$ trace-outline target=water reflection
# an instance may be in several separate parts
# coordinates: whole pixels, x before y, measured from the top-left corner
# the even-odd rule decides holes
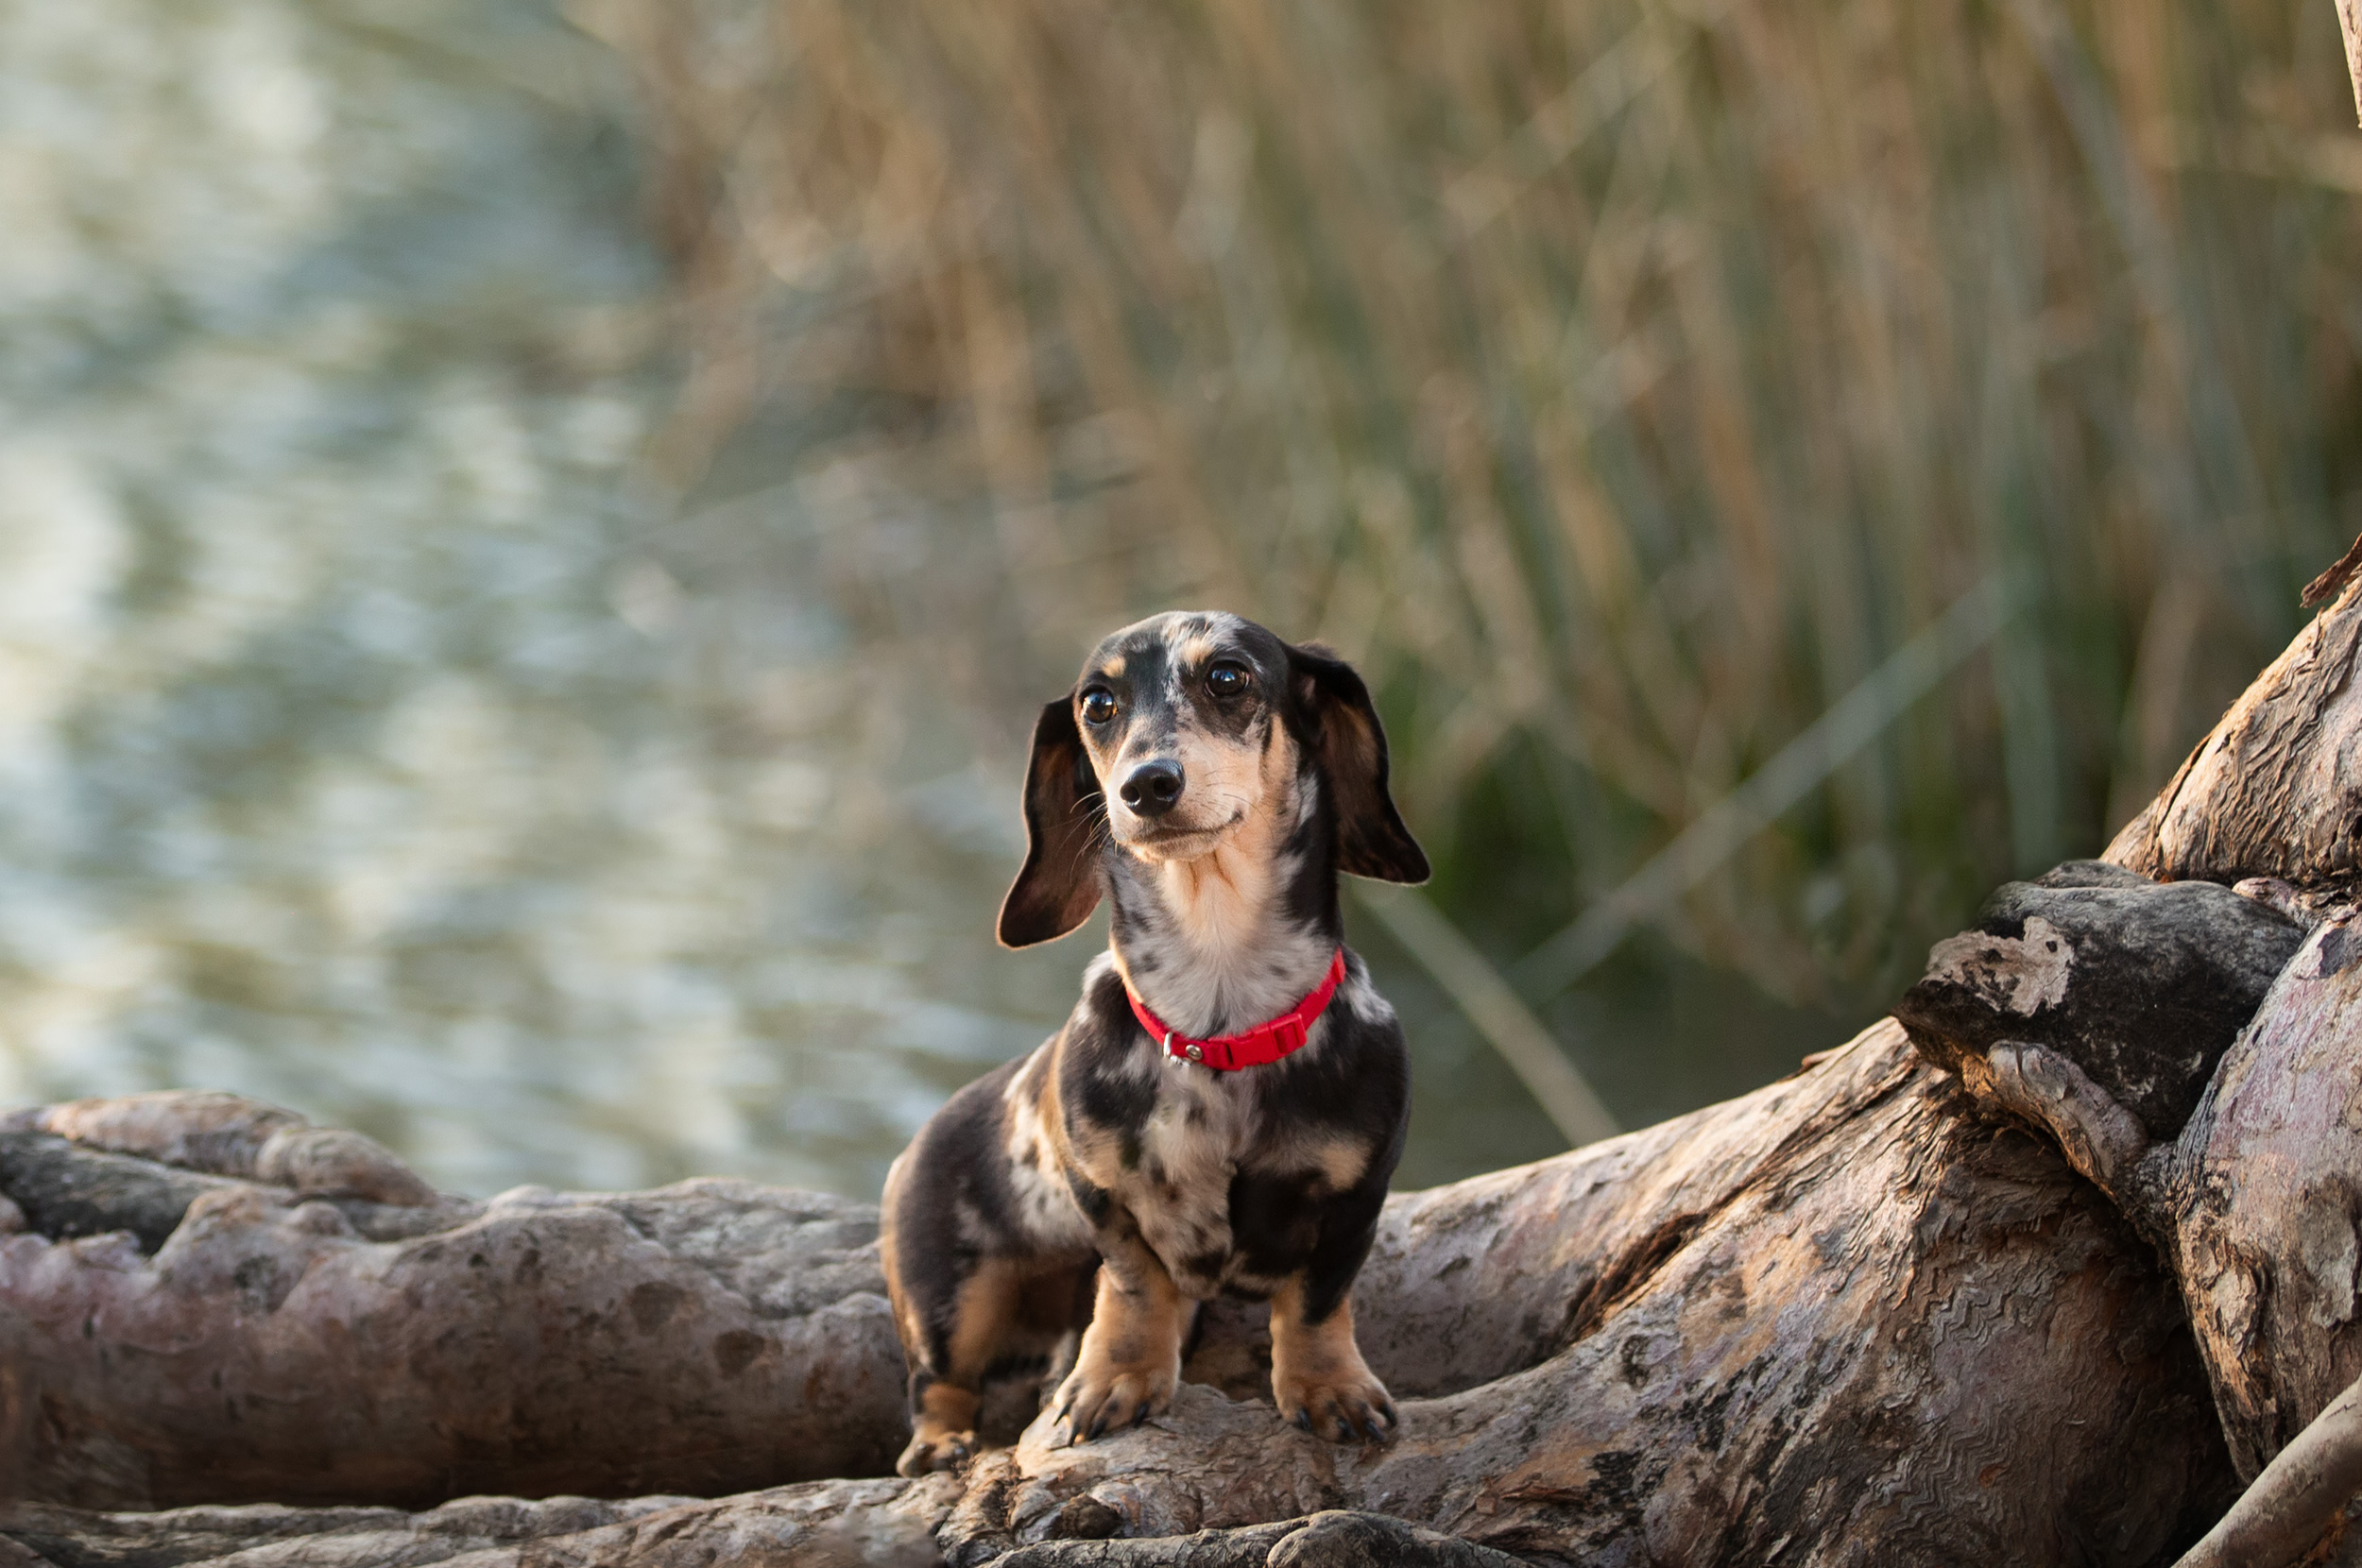
[[[231,1087],[373,1133],[449,1187],[486,1193],[521,1181],[625,1188],[710,1171],[873,1193],[887,1157],[950,1087],[1036,1040],[1066,1008],[1087,939],[1020,956],[991,949],[989,916],[1017,849],[1015,745],[896,675],[826,589],[849,576],[881,592],[950,537],[879,474],[774,444],[733,502],[683,521],[634,466],[667,391],[665,301],[641,220],[627,92],[608,56],[539,6],[85,3],[0,16],[0,1102],[182,1084]],[[1415,975],[1372,940],[1420,1040],[1422,1092],[1407,1181],[1431,1180],[1550,1150],[1549,1127]],[[1739,1050],[1598,1052],[1592,1066],[1627,1117],[1660,1114],[1753,1082],[1830,1034],[1821,1020],[1789,1019]],[[1569,1005],[1590,1040],[1667,1038],[1666,997],[1723,996],[1701,977],[1643,970]],[[698,541],[724,582],[683,583],[664,562]]]

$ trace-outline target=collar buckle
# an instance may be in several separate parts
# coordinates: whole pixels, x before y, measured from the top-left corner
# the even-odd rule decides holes
[[[1180,1034],[1153,1013],[1125,980],[1125,990],[1134,1016],[1151,1039],[1160,1039],[1166,1057],[1206,1066],[1219,1073],[1275,1063],[1308,1045],[1310,1030],[1346,976],[1346,951],[1339,947],[1322,982],[1290,1012],[1242,1033],[1200,1041]]]

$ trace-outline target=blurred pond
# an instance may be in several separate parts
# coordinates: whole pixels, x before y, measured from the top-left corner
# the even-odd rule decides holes
[[[371,1132],[446,1186],[483,1194],[518,1182],[625,1188],[712,1171],[873,1195],[887,1159],[950,1087],[1038,1041],[1064,1013],[1092,937],[1018,956],[990,946],[993,907],[1018,851],[1016,736],[959,700],[973,676],[886,656],[834,590],[847,580],[888,601],[960,525],[916,485],[770,431],[686,502],[651,477],[642,457],[679,380],[672,293],[649,238],[629,85],[613,56],[540,6],[94,0],[0,9],[0,1102],[176,1085],[223,1086]],[[1635,1125],[1768,1080],[1855,1022],[1784,1008],[1670,953],[1643,946],[1554,1014],[1618,1115]],[[1420,1086],[1405,1183],[1425,1183],[1553,1151],[1550,1126],[1415,969],[1368,930],[1359,933],[1413,1026]]]

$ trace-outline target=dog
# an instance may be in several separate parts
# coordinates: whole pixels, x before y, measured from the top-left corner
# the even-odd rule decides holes
[[[958,1466],[975,1450],[980,1393],[988,1372],[1065,1349],[1074,1359],[1052,1399],[1053,1440],[1073,1445],[1157,1415],[1170,1405],[1199,1304],[1223,1293],[1271,1302],[1274,1395],[1281,1417],[1336,1442],[1389,1440],[1396,1409],[1355,1344],[1348,1291],[1367,1253],[1408,1126],[1409,1062],[1400,1022],[1342,940],[1338,873],[1409,884],[1426,880],[1429,865],[1389,794],[1387,739],[1362,679],[1319,644],[1294,645],[1230,613],[1172,612],[1114,632],[1092,653],[1072,690],[1044,707],[1036,724],[1022,800],[1029,849],[999,913],[999,941],[1019,948],[1069,934],[1108,899],[1110,948],[1087,964],[1075,1010],[1048,1043],[955,1093],[889,1169],[881,1242],[894,1314],[908,1361],[913,1437],[896,1468],[906,1476]]]

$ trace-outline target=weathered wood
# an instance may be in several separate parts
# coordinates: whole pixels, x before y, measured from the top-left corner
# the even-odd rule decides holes
[[[2230,885],[2253,877],[2275,877],[2305,889],[2351,883],[2362,869],[2362,691],[2353,678],[2362,624],[2362,584],[2349,583],[2336,600],[2303,629],[2197,747],[2161,794],[2112,841],[2103,859],[2160,880],[2209,880]]]
[[[126,1232],[141,1250],[151,1253],[163,1245],[181,1221],[192,1203],[208,1193],[236,1188],[236,1183],[80,1146],[43,1131],[0,1132],[0,1192],[9,1196],[6,1230],[29,1229],[55,1239],[69,1239]]]
[[[28,1129],[0,1134],[0,1185],[22,1229],[0,1236],[0,1496],[126,1508],[247,1499],[424,1504],[476,1491],[721,1493],[806,1477],[879,1473],[899,1445],[901,1368],[874,1253],[875,1209],[836,1198],[706,1180],[650,1194],[579,1196],[523,1187],[484,1205],[443,1201],[375,1146],[308,1137],[299,1147],[353,1153],[351,1168],[319,1159],[267,1167],[312,1189],[168,1167]],[[133,1107],[166,1151],[255,1170],[249,1149],[171,1137],[171,1103],[148,1097]],[[124,1121],[85,1104],[43,1120],[126,1142]],[[214,1096],[190,1106],[194,1122],[225,1110]]]
[[[1001,1568],[1366,1568],[1375,1563],[1395,1568],[1520,1568],[1521,1559],[1366,1510],[1328,1510],[1296,1520],[1145,1540],[1053,1540],[1020,1547],[999,1559]]]
[[[1972,930],[1936,945],[1926,976],[1905,994],[1894,1012],[1924,1056],[1955,1071],[2005,1040],[2062,1048],[2077,1067],[2138,1119],[2150,1138],[2171,1138],[2183,1125],[2221,1057],[2304,937],[2304,928],[2276,908],[2209,882],[2157,883],[2115,866],[2073,861],[2033,882],[2006,883],[1983,907]]]
[[[2178,1137],[2152,1142],[2131,1112],[2078,1065],[2085,1055],[2119,1056],[2062,1031],[2051,1047],[1999,1041],[1979,1061],[1956,1039],[1942,1048],[1980,1104],[2042,1129],[2167,1253],[2208,1371],[2234,1462],[2252,1486],[2184,1562],[2191,1568],[2331,1560],[2307,1555],[2320,1542],[2337,1544],[2337,1562],[2351,1557],[2349,1517],[2362,1490],[2362,1399],[2353,1379],[2362,1363],[2362,940],[2349,910],[2322,920],[2276,980],[2252,1022],[2229,1049]],[[1992,987],[1997,1022],[2020,988]]]
[[[2350,1387],[2268,1464],[2233,1508],[2175,1568],[2247,1568],[2251,1565],[2295,1563],[2325,1542],[2346,1533],[2348,1507],[2362,1491],[2362,1383]]]
[[[2170,1212],[2173,1261],[2214,1385],[2224,1431],[2242,1475],[2252,1477],[2362,1373],[2362,1300],[2357,1299],[2358,1217],[2362,1217],[2362,932],[2350,917],[2322,923],[2279,979],[2250,1029],[2226,1058],[2189,1125],[2158,1167],[2164,1201]]]
[[[0,1568],[382,1568],[452,1562],[470,1568],[553,1568],[629,1563],[638,1568],[707,1568],[720,1562],[763,1568],[918,1568],[940,1560],[924,1520],[957,1485],[946,1476],[931,1486],[894,1480],[818,1483],[713,1502],[652,1497],[613,1504],[572,1497],[529,1504],[512,1499],[471,1499],[413,1516],[386,1509],[195,1508],[140,1515],[105,1515],[53,1508],[23,1509],[12,1538],[0,1536]],[[1338,1509],[1258,1525],[1157,1540],[1088,1539],[1108,1521],[1076,1508],[1077,1534],[1023,1547],[1001,1559],[1007,1568],[1517,1568],[1519,1559],[1379,1515]]]
[[[661,1496],[609,1502],[569,1496],[530,1502],[510,1498],[468,1498],[417,1514],[388,1508],[244,1507],[195,1508],[146,1514],[107,1514],[41,1505],[11,1511],[0,1549],[11,1542],[47,1568],[404,1568],[446,1562],[456,1568],[710,1568],[719,1563],[756,1568],[920,1568],[938,1559],[928,1536],[925,1507],[913,1511],[910,1483],[890,1480],[831,1481],[778,1489],[717,1502]]]
[[[361,1134],[345,1130],[315,1128],[296,1113],[226,1093],[207,1091],[168,1091],[64,1103],[9,1117],[6,1125],[12,1131],[28,1129],[65,1138],[85,1149],[139,1156],[165,1167],[248,1179],[285,1187],[309,1197],[334,1197],[397,1207],[432,1207],[444,1200],[388,1150]]]
[[[1082,1448],[1051,1448],[1038,1428],[940,1491],[896,1495],[955,1561],[981,1561],[1092,1517],[1134,1539],[1263,1524],[1341,1508],[1379,1511],[1540,1560],[1730,1562],[1952,1562],[1967,1555],[2127,1564],[2155,1562],[2196,1537],[2228,1501],[2234,1484],[2171,1287],[2125,1221],[2046,1145],[1962,1113],[1960,1093],[1887,1023],[1782,1084],[1607,1145],[1392,1202],[1355,1300],[1365,1353],[1402,1399],[1405,1436],[1390,1448],[1340,1449],[1282,1426],[1264,1397],[1255,1311],[1218,1310],[1170,1416]],[[288,1196],[204,1197],[153,1259],[130,1246],[18,1236],[0,1247],[0,1301],[38,1340],[10,1348],[23,1410],[72,1406],[84,1433],[136,1433],[155,1478],[306,1494],[415,1476],[446,1425],[471,1435],[471,1483],[503,1463],[518,1491],[561,1485],[552,1443],[499,1449],[477,1422],[495,1410],[545,1435],[550,1406],[573,1412],[571,1472],[627,1491],[683,1429],[679,1399],[655,1386],[704,1353],[711,1326],[745,1309],[749,1275],[786,1267],[771,1237],[790,1199],[732,1184],[692,1184],[634,1199],[510,1195],[436,1235],[380,1244],[306,1229]],[[309,1404],[283,1429],[345,1423],[341,1441],[267,1475],[256,1447],[148,1366],[125,1379],[72,1342],[91,1307],[132,1343],[159,1314],[191,1335],[189,1366],[227,1367],[231,1389],[300,1368]],[[828,1284],[773,1279],[857,1329],[873,1302],[874,1257],[847,1245]],[[821,1402],[772,1386],[761,1415],[712,1404],[706,1436],[807,1429]],[[867,1391],[899,1380],[896,1352],[843,1332],[826,1364]],[[240,1298],[239,1263],[258,1255],[303,1265],[279,1302]],[[89,1496],[110,1473],[20,1429],[16,1442]],[[652,1278],[681,1288],[663,1335],[632,1330],[631,1293]],[[881,1470],[899,1435],[854,1399],[827,1404],[843,1431],[866,1430]],[[444,1336],[494,1343],[507,1330],[508,1361],[436,1351]],[[413,1428],[384,1422],[432,1398],[454,1403]],[[827,1222],[865,1225],[870,1212],[843,1204]],[[718,1528],[733,1503],[686,1514]],[[521,1268],[529,1232],[539,1272]]]
[[[1994,907],[2049,912],[2056,923],[2025,913],[2023,937],[1978,935],[1941,945],[1903,1007],[1921,1051],[1957,1072],[1974,1100],[2045,1133],[2167,1253],[2211,1378],[2225,1436],[2240,1474],[2251,1479],[2362,1372],[2362,1306],[2356,1276],[2362,1241],[2362,935],[2350,910],[2319,921],[2308,935],[2259,903],[2209,884],[2125,885],[2079,895],[2111,901],[2101,918],[2057,901],[2073,895],[2015,884]],[[2164,1023],[2113,974],[2093,985],[2093,969],[2147,975],[2153,996],[2179,994],[2197,969],[2212,973],[2208,987],[2253,1012],[2182,1006]],[[2212,1068],[2193,1104],[2180,1104],[2197,1060]]]

